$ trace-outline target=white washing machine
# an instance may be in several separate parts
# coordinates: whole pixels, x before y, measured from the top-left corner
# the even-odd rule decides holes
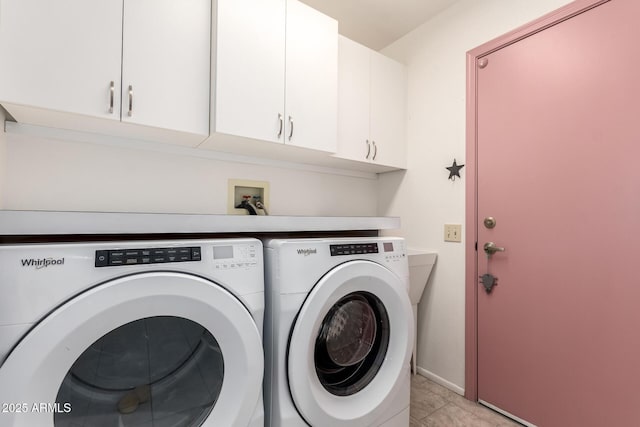
[[[263,363],[262,334],[264,298],[262,244],[256,239],[229,239],[223,240],[150,241],[68,244],[0,245],[0,426],[23,427],[120,426],[244,426],[264,426],[264,413],[262,395]]]
[[[371,238],[275,240],[265,241],[265,399],[266,425],[276,427],[309,426],[317,427],[366,426],[409,427],[410,360],[413,338],[412,310],[408,294],[408,263],[403,238]]]

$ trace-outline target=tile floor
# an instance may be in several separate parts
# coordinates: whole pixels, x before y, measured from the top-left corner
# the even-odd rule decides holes
[[[411,401],[410,412],[411,418],[410,427],[521,427],[521,425],[489,409],[468,400],[454,392],[431,381],[420,375],[413,375],[411,383]]]

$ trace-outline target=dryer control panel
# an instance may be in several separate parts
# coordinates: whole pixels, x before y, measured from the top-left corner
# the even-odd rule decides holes
[[[180,262],[201,261],[202,254],[201,247],[173,247],[169,248],[153,248],[131,249],[101,250],[96,250],[95,267],[103,267],[129,265],[166,263]]]
[[[223,270],[232,269],[245,268],[257,266],[258,262],[258,252],[260,249],[256,245],[250,244],[245,245],[239,244],[234,245],[218,246],[213,246],[213,252],[214,268]]]

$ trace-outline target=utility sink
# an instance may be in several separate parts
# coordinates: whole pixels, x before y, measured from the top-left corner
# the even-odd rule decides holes
[[[432,270],[437,258],[437,253],[428,251],[419,250],[408,248],[409,275],[410,283],[409,295],[413,310],[414,324],[414,338],[412,360],[412,370],[415,375],[417,367],[416,355],[417,335],[417,305],[421,298]]]
[[[409,294],[412,305],[416,305],[419,303],[434,264],[435,264],[438,253],[418,250],[408,248],[408,256],[410,279],[410,287]]]

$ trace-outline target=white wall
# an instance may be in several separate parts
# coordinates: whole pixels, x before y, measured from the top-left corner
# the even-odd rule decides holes
[[[465,169],[461,170],[462,179],[448,180],[448,172],[445,167],[450,166],[455,158],[459,164],[465,164],[465,112],[466,52],[471,49],[568,3],[568,0],[461,0],[382,52],[408,65],[408,171],[382,175],[380,179],[379,215],[401,216],[402,229],[389,234],[399,234],[407,238],[409,247],[436,250],[440,255],[419,306],[418,323],[418,364],[420,372],[461,393],[464,389],[464,314],[465,307],[464,284],[464,243],[444,243],[443,238],[443,224],[448,223],[465,224]]]
[[[4,127],[5,113],[4,109],[0,106],[0,209],[4,208],[4,192],[6,180],[6,144],[6,135],[4,132]]]
[[[377,207],[377,181],[373,179],[287,169],[270,166],[245,164],[144,150],[133,149],[79,142],[68,142],[10,133],[6,135],[7,160],[4,175],[4,209],[186,213],[227,214],[227,182],[228,178],[270,181],[270,199],[269,214],[276,215],[375,216]]]

